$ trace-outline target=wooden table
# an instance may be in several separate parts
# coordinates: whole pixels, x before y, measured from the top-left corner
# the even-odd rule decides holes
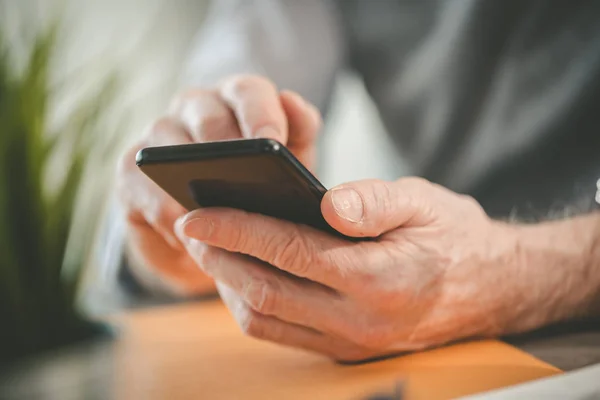
[[[88,399],[225,399],[363,399],[378,392],[393,393],[398,382],[404,382],[408,399],[445,399],[489,390],[560,373],[557,369],[509,345],[495,341],[470,342],[367,364],[348,366],[339,365],[323,357],[243,336],[222,304],[216,301],[160,307],[114,316],[113,322],[120,332],[113,341],[86,344],[38,359],[4,375],[0,390],[0,398],[21,398],[24,394],[33,398]]]

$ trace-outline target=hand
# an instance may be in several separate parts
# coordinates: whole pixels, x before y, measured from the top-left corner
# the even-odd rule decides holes
[[[118,175],[118,192],[125,206],[129,230],[127,247],[133,273],[145,286],[174,295],[186,296],[209,293],[215,290],[213,281],[199,270],[174,233],[174,222],[187,211],[141,172],[135,165],[135,154],[143,147],[223,140],[227,139],[264,137],[278,140],[284,144],[309,168],[314,167],[315,141],[321,122],[317,109],[302,99],[298,94],[288,91],[279,92],[273,84],[267,80],[256,76],[234,76],[223,81],[216,88],[189,91],[176,98],[168,114],[154,122],[139,142],[128,151],[121,160]]]
[[[203,209],[191,212],[179,221],[176,230],[192,256],[204,272],[216,280],[219,292],[243,331],[250,336],[321,353],[341,361],[355,361],[429,347],[472,336],[492,336],[515,328],[512,317],[532,310],[522,295],[532,288],[530,276],[518,269],[512,259],[516,246],[508,225],[492,221],[473,199],[452,192],[421,179],[407,178],[396,182],[364,181],[343,185],[328,192],[322,202],[322,213],[331,226],[347,236],[372,239],[353,242],[327,234],[306,226],[231,209]]]

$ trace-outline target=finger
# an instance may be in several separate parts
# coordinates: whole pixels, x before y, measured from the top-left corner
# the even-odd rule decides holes
[[[392,182],[387,182],[376,180],[370,180],[348,183],[332,189],[325,194],[321,204],[322,213],[328,224],[344,235],[352,237],[376,237],[384,233],[402,226],[421,226],[429,224],[435,217],[432,206],[434,197],[438,196],[435,188],[427,181],[417,178],[407,178]]]
[[[218,95],[215,91],[203,90],[196,89],[182,94],[175,99],[170,108],[171,114],[177,117],[189,132],[194,142],[202,142],[241,138],[241,133],[233,111],[228,106]]]
[[[316,148],[315,144],[318,133],[322,125],[322,120],[319,111],[313,106],[307,102],[297,93],[290,91],[282,91],[280,94],[281,103],[288,120],[288,126],[289,134],[287,146],[304,165],[310,168],[314,165]]]
[[[175,250],[182,250],[183,246],[174,233],[173,227],[178,218],[185,214],[186,210],[174,200],[162,194],[153,193],[153,188],[143,188],[141,184],[138,193],[141,198],[136,202],[137,208],[129,210],[128,217],[130,224],[136,227],[147,225],[160,234],[165,241]]]
[[[120,158],[118,166],[118,178],[128,178],[120,180],[129,183],[128,179],[138,180],[138,176],[145,176],[138,168],[136,162],[136,155],[138,151],[145,147],[170,145],[171,144],[185,144],[193,142],[191,137],[186,129],[178,120],[171,117],[163,117],[158,119],[146,128],[141,140],[134,145]]]
[[[192,143],[192,138],[189,132],[179,119],[168,116],[164,116],[153,123],[148,129],[141,144],[145,147],[156,146],[162,146],[184,144]]]
[[[352,317],[347,311],[347,301],[335,291],[308,280],[300,279],[247,256],[207,245],[194,239],[184,240],[188,252],[202,270],[214,279],[228,286],[254,310],[264,315],[274,316],[284,321],[335,334],[341,337],[352,331],[350,324]]]
[[[389,262],[386,252],[376,251],[362,243],[353,243],[307,226],[258,214],[249,213],[240,210],[216,208],[197,209],[183,217],[181,223],[181,234],[207,244],[227,250],[252,256],[296,276],[314,281],[344,293],[361,289],[364,285],[364,279],[371,279],[375,266],[381,266],[385,262]]]
[[[352,343],[332,336],[326,335],[312,329],[288,323],[271,316],[262,315],[248,307],[240,297],[229,287],[217,281],[217,287],[221,297],[243,332],[247,335],[256,339],[268,341],[295,348],[317,353],[341,361],[352,362],[366,359],[373,356],[372,351],[363,349]]]
[[[176,219],[186,213],[185,209],[139,169],[135,163],[136,154],[141,148],[151,146],[161,146],[173,144],[184,144],[191,143],[191,137],[185,129],[178,121],[171,118],[167,117],[158,120],[148,128],[143,141],[130,149],[122,158],[119,165],[118,182],[118,190],[121,200],[127,209],[129,219],[133,222],[140,223],[144,221],[151,225],[173,248],[182,249],[180,242],[173,233],[173,226]]]
[[[130,261],[127,266],[145,287],[167,293],[170,295],[187,297],[193,295],[210,293],[214,291],[214,282],[199,270],[191,257],[184,251],[176,251],[166,243],[160,234],[149,225],[144,223],[137,225],[131,226],[128,233],[128,247],[127,251]]]
[[[227,105],[233,110],[244,138],[265,138],[274,139],[286,145],[288,138],[287,118],[282,107],[277,89],[271,82],[261,77],[245,75],[240,75],[223,81],[219,88],[220,95]]]

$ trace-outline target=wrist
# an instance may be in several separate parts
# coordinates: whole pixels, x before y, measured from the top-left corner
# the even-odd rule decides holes
[[[598,312],[598,302],[600,291],[600,212],[565,220],[548,222],[532,225],[509,225],[504,227],[510,236],[513,248],[512,267],[514,284],[503,327],[504,333],[517,333],[534,329],[542,326],[567,320],[588,318]]]

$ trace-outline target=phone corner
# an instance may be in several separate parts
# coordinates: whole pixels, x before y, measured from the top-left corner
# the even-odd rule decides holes
[[[274,139],[268,138],[261,138],[258,143],[261,151],[264,152],[268,153],[277,154],[281,152],[284,147],[283,144],[278,141]]]
[[[135,157],[135,162],[138,167],[142,166],[144,164],[146,157],[146,149],[141,149],[137,151]]]

